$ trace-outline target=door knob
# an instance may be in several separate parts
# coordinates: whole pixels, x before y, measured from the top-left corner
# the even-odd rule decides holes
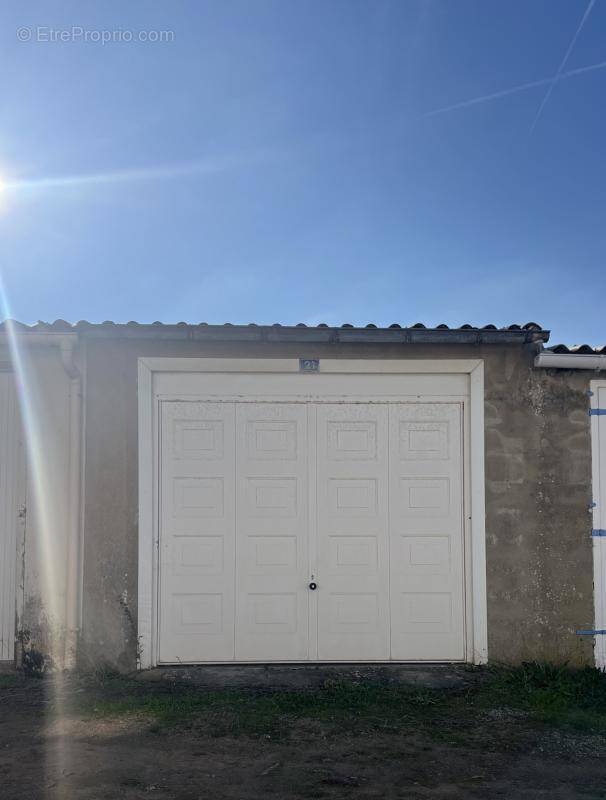
[[[317,583],[312,581],[312,582],[309,583],[309,589],[313,591],[314,589],[315,591],[317,587]]]

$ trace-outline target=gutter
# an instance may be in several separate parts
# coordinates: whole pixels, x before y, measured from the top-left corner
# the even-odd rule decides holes
[[[197,325],[179,324],[175,325],[153,324],[102,324],[98,325],[78,323],[75,328],[82,338],[107,339],[142,339],[211,342],[233,342],[319,344],[378,344],[479,345],[484,344],[497,345],[542,343],[548,340],[550,332],[536,329],[457,329],[348,327],[260,325]]]
[[[72,324],[59,320],[52,324],[38,323],[33,326],[12,322],[14,330],[21,340],[35,342],[36,338],[78,335],[81,339],[143,339],[212,342],[250,342],[354,344],[362,343],[421,344],[499,345],[543,343],[548,341],[550,332],[532,323],[522,326],[511,326],[507,328],[465,326],[458,328],[443,326],[428,328],[420,324],[404,328],[396,324],[386,327],[378,327],[372,324],[362,327],[346,324],[339,326],[318,325],[308,326],[302,323],[296,325],[218,324],[201,323],[191,324],[183,322],[174,324],[129,322],[125,323],[106,322],[97,324],[84,321]]]
[[[606,355],[592,354],[559,353],[547,352],[538,353],[533,364],[537,368],[568,369],[595,370],[606,370]]]

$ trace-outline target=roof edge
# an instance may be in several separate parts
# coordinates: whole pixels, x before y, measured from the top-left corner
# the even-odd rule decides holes
[[[457,344],[516,344],[543,343],[549,340],[550,332],[533,323],[522,326],[517,325],[499,329],[494,326],[479,328],[468,325],[458,328],[443,326],[428,328],[420,324],[409,327],[392,326],[381,328],[371,325],[362,328],[346,325],[340,327],[295,325],[291,326],[273,325],[219,325],[178,323],[170,325],[155,323],[150,324],[105,322],[100,324],[80,322],[73,325],[60,320],[52,324],[40,323],[29,327],[21,323],[12,323],[12,330],[24,337],[44,335],[76,333],[85,338],[182,340],[204,341],[336,343]],[[6,326],[0,323],[0,333],[6,331]]]

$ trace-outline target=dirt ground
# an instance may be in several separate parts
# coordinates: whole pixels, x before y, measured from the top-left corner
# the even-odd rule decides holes
[[[148,679],[108,677],[57,679],[0,675],[0,797],[4,800],[170,800],[248,800],[316,798],[442,798],[447,799],[488,798],[565,800],[606,798],[606,739],[601,731],[576,729],[557,716],[550,720],[522,708],[503,706],[499,693],[487,692],[483,675],[387,675],[316,673],[310,684],[306,673],[296,673],[293,686],[267,688],[263,683],[275,683],[270,675],[248,681],[240,672],[233,685],[215,686],[205,672],[198,681],[186,672],[161,674]]]

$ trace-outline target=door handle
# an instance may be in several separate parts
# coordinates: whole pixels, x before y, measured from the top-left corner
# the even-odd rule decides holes
[[[317,583],[313,581],[309,583],[309,587],[308,588],[313,591],[316,590],[317,586]]]

